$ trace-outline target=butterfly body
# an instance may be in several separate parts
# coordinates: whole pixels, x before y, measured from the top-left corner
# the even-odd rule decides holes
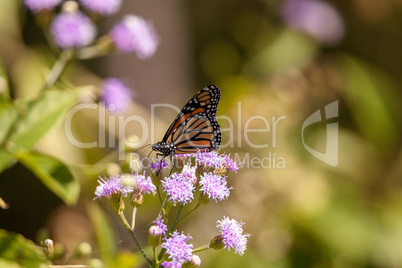
[[[220,127],[216,119],[217,106],[220,99],[220,89],[216,86],[212,85],[204,88],[197,93],[194,97],[190,99],[177,116],[167,131],[162,141],[152,145],[152,150],[159,152],[158,155],[165,157],[170,155],[172,157],[176,154],[196,153],[197,151],[206,152],[219,148],[221,141],[221,134]]]

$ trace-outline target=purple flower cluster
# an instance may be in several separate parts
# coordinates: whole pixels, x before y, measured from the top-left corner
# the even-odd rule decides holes
[[[216,168],[220,167],[224,167],[228,169],[228,171],[232,171],[236,172],[239,170],[240,166],[237,162],[233,161],[230,157],[230,155],[223,154],[219,155],[217,151],[206,152],[202,152],[198,151],[195,155],[196,160],[199,165],[203,165],[205,167],[212,167]]]
[[[196,166],[192,167],[189,165],[184,165],[183,169],[181,173],[181,174],[184,178],[184,180],[188,180],[189,181],[194,185],[195,185],[197,181],[196,172]]]
[[[122,0],[79,0],[82,5],[89,11],[103,15],[109,15],[118,11],[120,8]]]
[[[172,261],[170,262],[166,262],[166,265],[176,265],[174,266],[164,266],[165,267],[180,267],[186,261],[191,261],[192,251],[193,245],[186,243],[193,237],[187,236],[182,233],[181,234],[175,231],[170,238],[165,238],[165,242],[161,244],[163,249],[164,248]]]
[[[96,187],[95,193],[96,197],[93,199],[104,197],[111,198],[109,197],[113,194],[121,194],[124,196],[128,196],[126,195],[132,191],[133,190],[129,188],[131,187],[126,187],[122,182],[119,175],[116,175],[109,178],[100,178],[98,181],[100,185]]]
[[[193,192],[195,188],[192,182],[185,178],[182,174],[178,173],[174,173],[169,177],[165,178],[162,182],[162,186],[168,197],[168,200],[175,205],[177,203],[188,204],[193,198]]]
[[[205,173],[202,177],[201,175],[200,184],[201,186],[200,191],[207,195],[209,199],[211,199],[215,200],[215,202],[221,201],[227,198],[228,198],[229,194],[230,194],[229,190],[233,188],[227,188],[227,182],[225,177],[224,176],[216,175],[212,173]]]
[[[331,4],[317,0],[287,0],[282,7],[282,15],[285,22],[294,29],[309,35],[321,43],[328,45],[335,45],[343,38],[344,32],[344,24],[339,14]]]
[[[159,231],[162,235],[165,235],[167,231],[167,227],[164,223],[164,221],[161,216],[160,214],[154,222],[153,220],[153,222]]]
[[[56,6],[61,3],[62,0],[24,0],[24,5],[28,8],[34,12],[38,12],[44,10],[50,10],[54,8]]]
[[[131,91],[120,79],[114,78],[105,79],[102,85],[102,99],[107,107],[108,107],[110,111],[118,112],[124,112],[128,109],[132,95]]]
[[[156,161],[151,163],[150,166],[152,170],[153,173],[158,172],[161,170],[166,169],[164,168],[168,167],[168,164],[164,158],[160,159],[156,159]]]
[[[154,195],[156,194],[156,188],[152,181],[150,177],[145,177],[145,175],[139,175],[138,173],[134,175],[133,176],[134,182],[134,186],[135,190],[142,194],[146,194],[151,193]]]
[[[124,53],[136,52],[137,56],[141,59],[145,59],[151,57],[155,52],[159,43],[159,39],[151,22],[147,21],[140,17],[132,15],[127,15],[122,22],[114,26],[111,33],[111,36],[115,45],[117,49]]]
[[[57,15],[52,22],[50,27],[50,31],[55,43],[61,48],[65,48],[82,47],[89,45],[94,39],[96,35],[96,29],[94,25],[90,19],[81,12],[64,12]]]
[[[246,248],[247,242],[247,238],[251,235],[247,234],[243,234],[242,226],[245,224],[242,222],[238,222],[233,219],[229,219],[228,217],[224,217],[223,220],[218,221],[218,225],[217,226],[220,230],[220,234],[223,238],[224,248],[228,248],[229,252],[231,248],[234,248],[236,253],[243,255]]]

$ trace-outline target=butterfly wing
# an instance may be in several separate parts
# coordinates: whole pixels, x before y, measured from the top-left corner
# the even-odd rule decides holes
[[[175,153],[194,153],[198,151],[207,152],[212,150],[218,148],[221,142],[221,134],[220,127],[216,119],[217,106],[220,99],[220,89],[216,86],[212,85],[206,87],[201,90],[192,98],[186,104],[171,125],[165,135],[163,139],[164,142],[169,143],[173,142],[176,147]]]

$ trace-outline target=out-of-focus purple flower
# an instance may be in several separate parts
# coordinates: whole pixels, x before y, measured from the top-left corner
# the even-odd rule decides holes
[[[172,261],[170,262],[164,261],[162,264],[163,267],[166,268],[181,268],[182,266],[182,264],[181,263],[177,263]]]
[[[102,87],[102,99],[105,103],[109,110],[117,112],[125,112],[129,106],[131,101],[132,94],[130,89],[120,80],[116,78],[109,78],[104,80]]]
[[[50,10],[54,8],[56,6],[61,3],[61,0],[24,0],[24,5],[31,10],[35,12],[36,12],[44,10]]]
[[[117,49],[124,53],[136,52],[137,56],[141,59],[145,59],[151,57],[155,52],[159,43],[159,39],[151,22],[147,21],[140,17],[132,15],[129,15],[124,18],[122,22],[114,26],[111,33],[111,36],[115,45]]]
[[[120,194],[127,197],[127,193],[131,192],[133,190],[128,187],[124,186],[121,180],[119,175],[116,175],[109,178],[100,178],[98,181],[100,185],[96,187],[95,193],[96,197],[93,199],[104,197],[111,198],[109,197],[113,194]]]
[[[184,179],[189,181],[194,185],[195,185],[197,181],[196,172],[196,166],[192,167],[189,165],[184,165],[181,173],[184,178]]]
[[[168,163],[166,162],[165,158],[161,158],[163,159],[156,159],[156,161],[151,163],[150,166],[152,170],[153,173],[158,172],[161,170],[166,169],[164,168],[168,167]]]
[[[242,222],[238,222],[233,219],[229,219],[228,217],[224,217],[223,220],[218,221],[217,227],[220,229],[219,232],[223,240],[222,241],[224,244],[224,248],[228,248],[229,252],[231,248],[234,248],[236,253],[243,255],[247,245],[247,238],[251,235],[247,234],[243,234],[242,226],[245,224]]]
[[[94,39],[96,35],[96,29],[94,25],[90,19],[86,16],[80,12],[64,12],[57,15],[54,19],[50,26],[50,31],[54,41],[59,47],[64,48],[83,47],[89,45]]]
[[[165,235],[167,230],[167,226],[164,224],[164,220],[162,218],[160,214],[155,221],[153,223],[157,226],[160,231],[161,234],[164,235]]]
[[[211,173],[206,173],[200,177],[200,184],[201,186],[200,191],[207,195],[209,199],[211,199],[215,200],[215,202],[221,201],[229,197],[230,192],[229,190],[233,188],[227,188],[227,182],[224,176],[216,175],[210,172]]]
[[[339,14],[331,4],[317,0],[287,0],[282,7],[282,15],[287,24],[294,29],[306,33],[318,41],[326,45],[334,45],[340,42],[344,35],[344,25],[342,19]]]
[[[167,193],[168,199],[171,202],[175,205],[177,203],[187,204],[188,203],[193,199],[193,192],[195,188],[191,181],[185,179],[183,175],[178,173],[174,173],[169,177],[165,178],[162,182],[163,187],[165,192]]]
[[[165,238],[165,242],[161,244],[163,249],[164,248],[169,256],[169,260],[170,258],[172,260],[170,265],[180,265],[180,266],[167,266],[170,267],[181,267],[181,265],[182,264],[186,261],[191,261],[192,251],[193,245],[191,244],[187,244],[188,241],[193,238],[191,236],[187,236],[182,233],[181,234],[176,231],[172,234],[172,236],[168,238]]]
[[[109,15],[114,13],[118,11],[120,8],[122,0],[79,0],[84,7],[90,11],[96,13],[103,15]]]
[[[138,173],[134,175],[133,174],[134,183],[134,187],[133,187],[135,192],[140,193],[144,195],[145,194],[152,193],[154,196],[156,193],[156,187],[152,182],[151,178],[149,177],[145,177],[145,175],[139,175]]]

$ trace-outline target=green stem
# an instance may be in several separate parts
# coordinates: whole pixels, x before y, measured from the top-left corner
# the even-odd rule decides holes
[[[179,219],[176,223],[176,225],[185,219],[193,212],[201,205],[201,203],[197,203],[197,205],[190,210],[186,215]]]
[[[149,267],[152,267],[153,263],[152,262],[147,256],[145,252],[139,243],[134,232],[135,231],[131,229],[129,224],[126,219],[123,213],[119,213],[119,215],[125,227],[134,240],[140,250],[142,255],[143,255],[147,262]]]
[[[207,245],[201,246],[197,248],[192,251],[194,253],[206,250],[210,248],[209,244],[205,244]]]
[[[73,58],[74,52],[73,50],[69,49],[70,50],[66,50],[62,51],[62,52],[50,71],[45,80],[45,83],[42,92],[46,91],[47,90],[53,86],[59,78],[61,74],[65,68],[66,64]]]
[[[173,231],[176,227],[179,222],[180,215],[182,211],[183,207],[183,205],[184,204],[180,203],[178,209],[176,216],[176,217],[172,226],[170,232],[174,232]]]
[[[132,216],[132,220],[131,229],[134,230],[135,226],[135,221],[137,209],[137,206],[134,206],[133,209]]]

